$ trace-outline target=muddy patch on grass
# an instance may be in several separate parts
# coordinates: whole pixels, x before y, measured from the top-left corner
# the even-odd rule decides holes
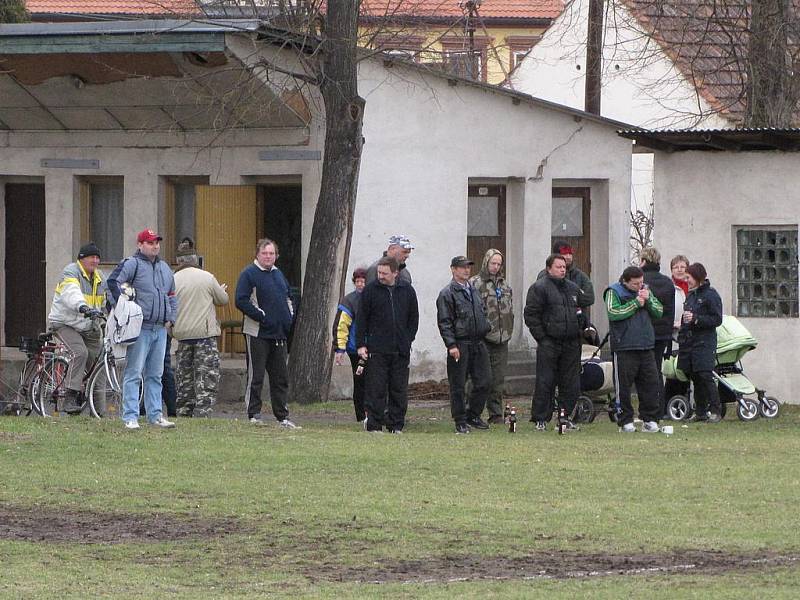
[[[177,541],[188,539],[216,538],[244,531],[243,525],[235,519],[229,518],[205,519],[194,515],[182,514],[164,514],[100,513],[67,509],[35,508],[0,505],[0,539],[50,543],[70,543],[93,544]]]
[[[565,579],[641,575],[686,574],[719,574],[735,571],[780,567],[800,563],[800,554],[782,554],[767,552],[754,555],[690,550],[659,554],[585,554],[563,551],[539,552],[524,556],[510,557],[499,557],[471,555],[446,556],[415,560],[382,560],[380,567],[370,564],[363,567],[322,564],[318,564],[304,573],[310,580],[367,583],[442,583],[483,580],[514,580]]]

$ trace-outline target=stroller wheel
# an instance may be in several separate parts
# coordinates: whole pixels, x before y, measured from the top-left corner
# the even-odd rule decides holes
[[[592,423],[595,417],[593,401],[588,396],[582,395],[577,398],[574,409],[571,416],[573,421],[579,423]]]
[[[667,414],[672,420],[679,421],[685,420],[690,417],[692,410],[689,401],[685,396],[677,395],[670,399],[667,405]]]
[[[773,397],[767,396],[761,399],[760,406],[760,411],[762,416],[766,418],[774,418],[778,416],[779,410],[779,403],[777,399]]]
[[[756,420],[759,415],[759,406],[757,402],[750,398],[741,398],[737,406],[737,415],[739,419],[746,422]]]

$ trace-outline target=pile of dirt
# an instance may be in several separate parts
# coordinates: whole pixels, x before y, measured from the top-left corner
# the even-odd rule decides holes
[[[97,512],[47,508],[35,508],[0,505],[0,539],[51,543],[55,542],[70,543],[115,543],[173,541],[185,539],[214,538],[242,531],[241,523],[231,518],[208,519],[186,514],[142,514]]]

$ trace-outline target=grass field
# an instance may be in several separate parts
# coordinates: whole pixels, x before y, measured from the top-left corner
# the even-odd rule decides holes
[[[177,430],[124,431],[120,423],[75,419],[0,418],[0,596],[10,598],[426,597],[553,598],[797,598],[800,593],[800,435],[800,409],[785,406],[779,419],[742,423],[730,415],[721,425],[676,425],[674,434],[622,434],[604,417],[576,434],[535,433],[526,421],[513,436],[501,428],[456,437],[445,406],[414,407],[403,436],[365,434],[352,420],[349,403],[291,408],[301,432],[254,426],[235,419],[179,420]]]

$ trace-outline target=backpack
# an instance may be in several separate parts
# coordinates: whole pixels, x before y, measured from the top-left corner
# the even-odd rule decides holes
[[[106,327],[106,338],[113,350],[116,358],[124,358],[127,346],[135,342],[140,334],[143,321],[143,314],[140,306],[122,294],[114,308],[110,311]]]

